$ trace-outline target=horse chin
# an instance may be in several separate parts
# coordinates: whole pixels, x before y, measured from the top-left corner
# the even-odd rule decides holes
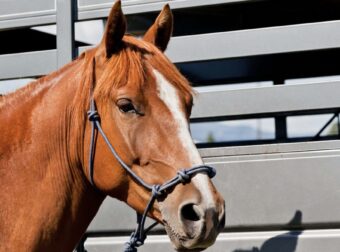
[[[167,221],[163,220],[163,223],[166,231],[173,245],[175,250],[179,252],[199,252],[204,250],[213,244],[216,241],[212,241],[207,243],[201,243],[201,239],[199,238],[189,237],[185,235],[181,234],[183,232],[176,231]]]

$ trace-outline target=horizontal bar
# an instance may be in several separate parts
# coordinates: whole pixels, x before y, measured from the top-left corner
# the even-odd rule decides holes
[[[46,51],[40,51],[23,53],[2,55],[0,57],[0,79],[9,79],[18,78],[31,77],[45,75],[57,69],[57,50],[48,50]]]
[[[263,251],[272,252],[276,251],[297,252],[318,252],[322,251],[333,252],[338,252],[340,245],[340,229],[327,229],[325,230],[286,231],[256,232],[247,232],[221,233],[217,238],[216,242],[206,251],[213,252],[246,252]],[[126,236],[127,237],[92,237],[87,239],[85,243],[85,247],[88,252],[92,252],[99,251],[104,252],[119,251],[123,251],[123,245],[130,238]],[[139,248],[138,251],[143,252],[152,251],[173,252],[174,250],[170,242],[170,239],[165,235],[159,235],[155,236],[148,236],[144,245]]]
[[[175,37],[171,40],[167,54],[174,63],[190,61],[200,61],[216,59],[251,56],[264,54],[268,54],[314,50],[327,49],[340,47],[340,21],[327,22],[266,28],[240,31],[217,33],[179,37]],[[79,48],[80,53],[86,48]]]
[[[29,3],[25,0],[13,0],[9,1],[0,1],[0,29],[16,28],[21,27],[25,27],[35,25],[42,25],[51,23],[55,23],[56,17],[56,0],[38,0],[30,1]]]
[[[198,61],[251,56],[272,54],[314,50],[336,48],[340,48],[340,21],[323,22],[273,27],[246,30],[225,32],[204,34],[179,37],[172,38],[166,52],[172,61],[177,63],[184,62]]]
[[[170,41],[166,54],[170,58],[172,62],[177,63],[212,60],[272,54],[336,48],[340,48],[340,21],[333,21],[331,22],[325,22],[275,27],[257,29],[206,34],[176,37],[173,37]],[[80,53],[91,47],[79,47],[79,53]]]
[[[124,14],[135,14],[139,13],[160,11],[167,2],[171,9],[176,9],[196,7],[203,6],[210,6],[220,4],[224,4],[242,2],[250,2],[255,0],[181,0],[183,1],[175,0],[171,1],[123,1],[122,4]],[[107,1],[101,1],[95,0],[93,4],[82,4],[82,1],[78,1],[78,20],[86,20],[96,18],[100,18],[107,17],[110,9],[113,3],[107,3]]]
[[[57,23],[56,22],[56,15],[54,14],[50,14],[52,15],[37,16],[21,18],[10,19],[2,20],[0,22],[0,31],[3,30],[8,29],[19,28],[44,25],[53,24]]]
[[[211,148],[199,149],[200,155],[207,160],[207,159],[211,158],[226,157],[232,156],[230,157],[249,156],[271,154],[296,153],[294,152],[303,153],[310,152],[310,153],[340,149],[340,140],[332,140],[330,141],[321,141],[307,142],[289,143],[271,144],[243,146],[221,147],[215,148]]]
[[[0,15],[0,30],[5,29],[34,26],[56,23],[56,10],[54,9],[40,10],[38,4],[36,12],[31,10],[26,12],[6,14],[6,6],[0,6],[2,9],[2,15]],[[82,3],[82,1],[78,1],[78,20],[81,21],[107,17],[114,1],[108,3],[108,1],[92,1],[93,4]],[[131,14],[147,12],[160,11],[167,1],[157,1],[146,3],[143,1],[123,1],[123,12],[128,15]],[[209,1],[207,0],[189,0],[179,1],[176,0],[169,2],[171,8],[174,9],[195,7],[202,6],[207,6],[230,3],[243,2],[249,2],[255,0],[213,0]],[[18,5],[22,3],[18,1]]]
[[[338,95],[340,92],[340,82],[328,82],[326,83],[319,83],[299,85],[280,85],[268,87],[222,91],[203,92],[198,95],[195,100],[191,118],[194,119],[203,118],[226,117],[268,114],[309,110],[318,110],[334,108],[340,108],[340,100]]]

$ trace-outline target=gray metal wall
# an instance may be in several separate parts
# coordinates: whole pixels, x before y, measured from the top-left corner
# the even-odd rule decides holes
[[[213,252],[221,251],[225,252],[266,251],[300,252],[339,251],[340,245],[340,140],[333,139],[326,141],[277,142],[268,144],[210,147],[201,148],[200,152],[206,163],[215,166],[218,172],[214,182],[226,200],[226,212],[227,218],[225,230],[219,237],[215,245],[207,250]],[[226,60],[242,59],[290,53],[320,52],[340,49],[340,20],[329,20],[318,22],[298,23],[285,25],[226,31],[174,37],[171,41],[167,54],[173,62],[186,71],[194,64],[198,63],[198,69],[216,71],[208,64],[215,62],[215,67],[223,67],[217,74],[228,72],[223,65]],[[112,4],[111,0],[81,0],[77,2],[57,0],[38,0],[32,1],[22,0],[0,1],[0,30],[55,23],[58,25],[57,48],[52,50],[0,55],[0,80],[41,76],[56,69],[73,58],[81,48],[74,48],[74,33],[73,22],[106,17]],[[224,91],[211,90],[200,94],[197,98],[192,115],[192,121],[214,121],[238,118],[280,117],[296,113],[305,114],[321,112],[340,112],[340,82],[322,82],[295,86],[275,85],[269,87]],[[120,251],[124,242],[128,239],[127,233],[135,228],[135,213],[121,203],[108,198],[89,227],[85,247],[87,251]],[[259,1],[223,0],[208,1],[204,0],[172,0],[169,5],[176,10],[189,10],[196,7],[223,6],[227,9],[229,4],[242,3],[255,3]],[[124,12],[130,15],[160,10],[166,1],[156,0],[125,0],[123,4]],[[149,236],[145,246],[139,251],[173,251],[169,242],[162,229],[158,228],[153,235]],[[243,71],[256,71],[257,65],[252,65]],[[196,80],[200,81],[202,77],[197,75]],[[209,85],[209,80],[200,85]]]

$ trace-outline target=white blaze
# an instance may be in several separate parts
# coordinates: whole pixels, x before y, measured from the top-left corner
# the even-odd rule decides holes
[[[174,120],[177,125],[177,133],[181,143],[188,156],[192,166],[200,165],[204,163],[203,162],[195,145],[189,132],[189,126],[184,113],[181,109],[180,104],[180,100],[177,91],[174,86],[169,83],[161,73],[154,69],[153,72],[155,76],[158,89],[159,96],[168,108],[172,115]],[[200,192],[201,192],[203,201],[202,203],[206,204],[206,207],[214,207],[215,205],[212,193],[209,186],[209,179],[207,175],[203,174],[197,174],[192,180],[192,181]]]

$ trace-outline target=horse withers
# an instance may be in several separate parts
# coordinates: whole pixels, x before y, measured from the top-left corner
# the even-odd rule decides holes
[[[141,184],[137,177],[149,185],[161,185],[175,177],[180,180],[187,176],[182,170],[194,167],[205,167],[189,133],[189,118],[192,106],[193,91],[188,82],[163,53],[166,48],[172,32],[172,13],[166,5],[142,40],[126,35],[126,21],[121,9],[121,3],[117,0],[110,13],[102,41],[98,46],[85,52],[72,62],[55,72],[42,78],[15,92],[4,96],[0,100],[0,191],[0,251],[72,251],[98,210],[105,197],[110,196],[125,202],[139,213],[143,213],[149,203],[152,192]],[[195,251],[205,249],[214,243],[218,234],[224,227],[224,201],[211,182],[205,169],[188,177],[184,182],[165,189],[166,193],[153,200],[147,215],[164,225],[175,249],[182,251]],[[94,124],[86,116],[92,101],[95,107],[102,130],[122,161],[136,177],[132,176],[112,153],[103,136],[91,130]]]

